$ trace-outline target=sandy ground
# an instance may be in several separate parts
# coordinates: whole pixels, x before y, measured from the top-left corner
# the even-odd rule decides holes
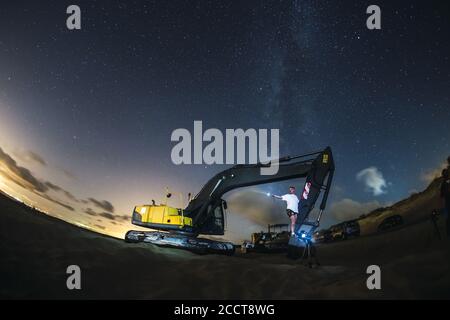
[[[33,211],[5,197],[0,195],[0,278],[0,298],[55,298],[70,299],[89,298],[158,299],[176,298],[183,299],[379,299],[450,298],[450,241],[445,238],[439,241],[430,220],[387,233],[318,246],[318,255],[322,265],[315,269],[309,269],[297,261],[288,260],[283,254],[237,254],[232,257],[213,255],[201,256],[185,251],[140,244],[127,244],[122,241],[93,233]],[[66,267],[72,264],[80,265],[82,272],[82,289],[70,291],[66,287]],[[381,290],[369,291],[366,286],[366,267],[374,263],[381,267]],[[443,221],[439,223],[443,234]]]

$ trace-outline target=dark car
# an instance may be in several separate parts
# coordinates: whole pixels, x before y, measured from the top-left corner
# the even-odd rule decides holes
[[[321,230],[314,233],[314,242],[319,243],[323,243],[328,242],[332,240],[331,231],[327,229],[323,230]]]
[[[345,237],[348,238],[356,237],[360,236],[360,226],[358,221],[357,220],[353,220],[345,223],[344,227]]]
[[[403,218],[399,215],[394,215],[389,217],[388,217],[383,220],[378,227],[378,231],[380,232],[388,230],[399,226],[403,224]]]
[[[344,225],[343,223],[330,227],[331,235],[332,240],[345,240],[346,238],[345,230]]]

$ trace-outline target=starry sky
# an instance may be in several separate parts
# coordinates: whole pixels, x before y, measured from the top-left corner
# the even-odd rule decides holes
[[[175,194],[197,193],[206,180],[227,166],[217,165],[174,165],[171,160],[171,132],[178,128],[193,129],[193,120],[202,120],[204,128],[280,128],[280,155],[297,155],[332,146],[336,165],[335,181],[324,222],[325,226],[399,200],[425,188],[450,153],[450,104],[448,94],[450,86],[450,10],[445,1],[344,1],[255,1],[78,1],[3,1],[0,6],[0,189],[65,220],[119,237],[130,227],[129,217],[135,205],[163,199],[167,187]],[[367,30],[366,7],[375,3],[381,8],[382,30]],[[73,3],[81,7],[81,30],[67,30],[65,9]],[[253,225],[264,225],[268,219],[250,218],[244,212],[236,214],[249,231]],[[257,188],[282,194],[291,182]],[[182,207],[187,201],[176,195],[169,203]]]

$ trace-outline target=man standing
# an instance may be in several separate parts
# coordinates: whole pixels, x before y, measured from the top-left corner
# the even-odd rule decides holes
[[[446,230],[448,238],[450,235],[450,216],[449,218],[450,212],[450,184],[449,173],[448,169],[444,169],[442,172],[442,176],[443,180],[441,184],[440,192],[440,196],[443,200],[444,204],[444,210],[446,218]]]
[[[280,199],[287,202],[287,208],[286,212],[289,218],[291,223],[290,226],[291,232],[291,236],[293,236],[294,235],[296,220],[297,222],[299,198],[295,195],[295,187],[291,186],[289,188],[289,193],[282,196],[279,196],[273,195],[273,197]]]

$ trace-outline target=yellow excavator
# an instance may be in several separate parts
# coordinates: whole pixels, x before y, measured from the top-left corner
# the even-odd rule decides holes
[[[248,165],[236,165],[217,174],[205,184],[199,193],[191,199],[185,209],[175,208],[165,205],[141,205],[134,208],[132,215],[132,224],[152,229],[154,231],[145,231],[131,230],[126,233],[125,240],[132,243],[143,242],[164,246],[182,248],[201,253],[213,253],[234,254],[235,246],[231,243],[199,237],[199,235],[225,235],[225,214],[228,204],[222,199],[223,195],[233,189],[299,178],[306,178],[300,201],[299,216],[295,230],[295,236],[289,240],[289,247],[294,251],[298,248],[303,248],[319,225],[327,200],[335,167],[330,146],[321,151],[297,156],[287,156],[271,162],[278,162],[279,170],[275,175],[261,175],[260,169],[269,165],[260,163]],[[321,192],[322,198],[319,212],[315,220],[308,220],[309,216]]]

